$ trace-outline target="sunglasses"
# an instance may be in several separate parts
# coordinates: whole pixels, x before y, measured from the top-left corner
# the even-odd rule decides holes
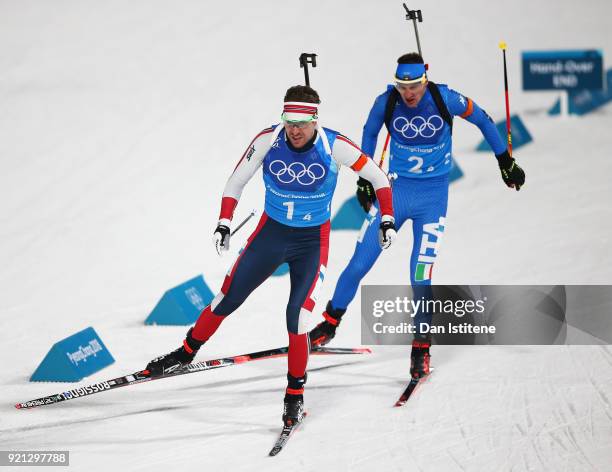
[[[290,128],[295,128],[302,129],[306,128],[311,122],[315,121],[311,119],[307,121],[293,121],[283,120],[284,125]]]

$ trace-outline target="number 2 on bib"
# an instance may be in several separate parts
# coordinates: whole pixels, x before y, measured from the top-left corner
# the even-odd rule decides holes
[[[416,173],[422,173],[422,169],[421,168],[423,165],[424,160],[422,157],[416,156],[412,156],[408,158],[408,162],[412,162],[416,161],[416,163],[413,167],[409,169],[409,172]]]

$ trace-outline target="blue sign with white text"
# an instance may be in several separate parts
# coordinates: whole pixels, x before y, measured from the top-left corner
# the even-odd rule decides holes
[[[534,140],[533,139],[527,128],[519,116],[520,115],[512,115],[510,120],[512,141],[512,146],[513,150],[517,149]],[[495,124],[499,133],[503,137],[505,142],[507,138],[506,120],[501,120]],[[487,141],[483,139],[475,150],[482,151],[493,152]]]
[[[598,109],[603,106],[612,101],[612,69],[608,69],[606,76],[607,87],[603,90],[574,90],[568,92],[568,112],[571,114],[584,115]],[[558,100],[548,112],[551,115],[555,115],[560,114],[561,110],[560,100]]]
[[[206,306],[210,304],[214,297],[214,295],[202,276],[200,275],[166,291],[161,299],[146,319],[144,324],[151,325],[190,325],[194,323]]]
[[[523,90],[572,90],[576,89],[587,90],[602,90],[604,82],[603,56],[600,50],[568,50],[564,51],[530,51],[522,53],[522,66]]]
[[[113,363],[114,359],[94,329],[90,327],[55,343],[29,380],[33,381],[77,382]]]

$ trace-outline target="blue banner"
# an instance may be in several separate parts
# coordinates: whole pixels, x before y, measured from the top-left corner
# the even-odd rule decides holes
[[[530,51],[522,53],[522,68],[523,90],[602,90],[604,82],[603,56],[600,50],[567,50],[565,51]]]
[[[84,330],[55,343],[29,380],[34,381],[77,382],[90,375],[113,363],[114,359],[102,341],[93,328],[89,327]]]
[[[607,87],[603,91],[579,90],[568,91],[568,110],[569,114],[582,115],[592,112],[612,101],[612,69],[608,69],[606,76]],[[557,100],[548,113],[552,115],[560,114],[561,109],[560,100]]]
[[[510,122],[511,126],[512,146],[513,150],[517,149],[534,140],[533,139],[523,122],[518,115],[512,115]],[[506,119],[495,123],[498,131],[503,138],[505,143],[507,140],[507,136]],[[475,150],[482,151],[493,152],[487,141],[483,139]]]
[[[150,325],[190,325],[195,323],[203,309],[213,300],[214,295],[202,276],[197,276],[167,291],[150,314],[145,320],[145,324]]]

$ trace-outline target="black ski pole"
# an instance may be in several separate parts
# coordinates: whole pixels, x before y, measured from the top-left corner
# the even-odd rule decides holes
[[[506,59],[506,54],[507,44],[503,41],[499,43],[500,50],[501,48],[503,52],[504,85],[505,93],[506,119],[507,138],[508,144],[508,151],[511,157],[512,155],[512,148],[511,125],[509,98],[508,79]]]
[[[423,58],[420,42],[420,38],[419,38],[417,22],[422,22],[423,20],[421,10],[410,10],[404,2],[403,6],[406,12],[406,20],[412,20],[414,27],[416,38],[419,55]]]
[[[412,20],[414,25],[415,32],[418,50],[420,56],[423,57],[422,54],[418,32],[417,22],[423,22],[421,10],[410,10],[404,2],[403,6],[406,12],[406,20]],[[383,150],[379,164],[381,168],[385,158],[385,155],[390,138],[390,133],[387,133],[387,135],[383,149]],[[427,71],[427,63],[425,66]]]
[[[230,235],[232,236],[242,228],[256,213],[256,209],[252,210],[250,214],[232,231]]]
[[[316,67],[316,59],[317,55],[313,53],[303,53],[299,56],[300,68],[304,68],[305,82],[306,86],[310,86],[310,83],[308,69],[308,64],[311,64],[313,68]]]

